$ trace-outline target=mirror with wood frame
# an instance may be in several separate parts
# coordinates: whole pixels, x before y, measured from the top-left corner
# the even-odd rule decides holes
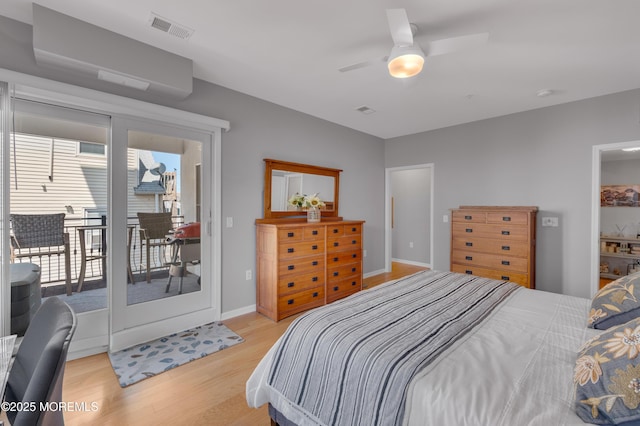
[[[326,205],[320,209],[322,217],[338,217],[339,187],[339,178],[341,170],[305,164],[269,159],[264,159],[265,163],[264,212],[264,219],[304,216],[306,212],[289,204],[289,199],[297,193],[311,196],[315,193]]]

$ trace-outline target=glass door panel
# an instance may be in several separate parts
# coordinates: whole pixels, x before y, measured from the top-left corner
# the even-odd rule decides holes
[[[211,282],[212,264],[203,260],[212,258],[212,239],[210,234],[211,200],[211,180],[212,135],[144,120],[118,119],[114,125],[114,159],[112,167],[113,201],[112,220],[121,226],[114,226],[114,262],[112,269],[118,283],[113,290],[114,313],[112,319],[112,350],[151,339],[163,333],[181,331],[180,323],[188,324],[213,309]],[[199,175],[200,165],[209,172]],[[203,324],[206,320],[200,319],[196,323]],[[203,224],[199,218],[208,219]]]

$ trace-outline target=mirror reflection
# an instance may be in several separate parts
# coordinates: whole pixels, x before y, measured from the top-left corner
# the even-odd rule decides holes
[[[334,178],[330,176],[294,172],[290,172],[282,170],[273,170],[271,178],[272,185],[271,198],[271,207],[272,211],[289,211],[296,210],[296,208],[288,204],[288,200],[295,194],[304,194],[308,195],[317,194],[321,200],[325,202],[324,210],[332,211],[334,208]]]

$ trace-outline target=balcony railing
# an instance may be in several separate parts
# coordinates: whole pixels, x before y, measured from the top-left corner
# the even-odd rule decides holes
[[[85,232],[86,258],[91,260],[86,261],[85,283],[90,280],[101,280],[106,282],[105,277],[107,237],[106,232],[106,216],[98,218],[65,219],[65,232],[69,234],[71,272],[71,283],[75,292],[83,261],[82,256],[80,232]],[[65,278],[64,255],[45,255],[39,256],[37,250],[32,250],[32,255],[16,259],[15,262],[28,262],[38,264],[41,269],[41,282],[43,286],[64,283]],[[131,231],[131,246],[129,262],[136,281],[143,280],[142,276],[137,275],[144,272],[147,259],[144,251],[141,257],[139,225],[137,217],[128,217],[128,226]],[[156,249],[150,253],[151,268],[156,269],[164,266],[166,257]],[[184,216],[172,216],[174,228],[184,224]]]

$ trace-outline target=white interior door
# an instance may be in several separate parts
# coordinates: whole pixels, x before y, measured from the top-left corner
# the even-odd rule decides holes
[[[112,284],[112,306],[110,350],[116,350],[219,319],[212,283],[218,268],[214,259],[214,239],[212,233],[214,186],[214,133],[201,132],[148,120],[114,117],[110,173],[112,203],[109,214],[112,236],[110,251]],[[197,222],[200,226],[200,238],[176,238],[166,226],[161,231],[160,238],[151,231],[159,226],[144,223],[140,213],[152,213],[152,220],[160,219],[163,213],[171,217],[173,230],[180,225]]]

